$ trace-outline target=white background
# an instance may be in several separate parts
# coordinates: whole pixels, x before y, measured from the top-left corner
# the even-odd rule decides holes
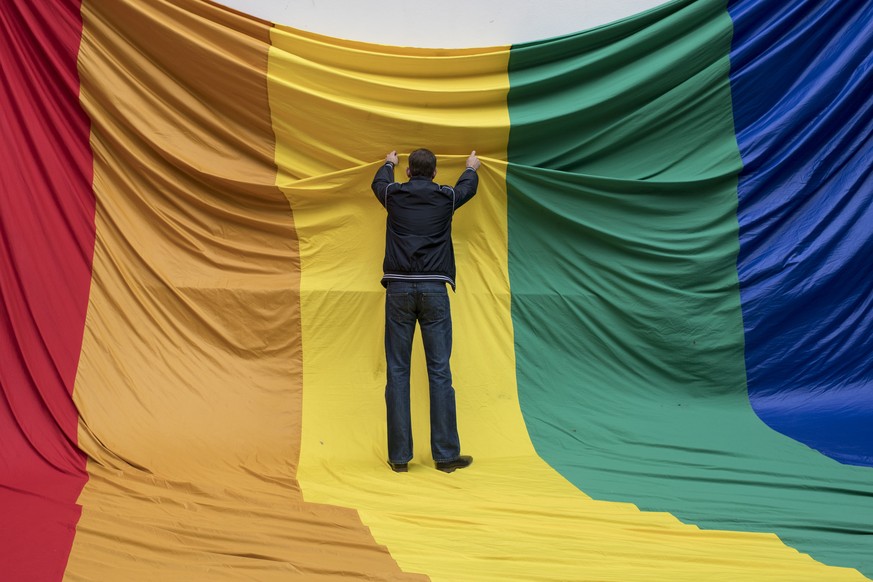
[[[511,44],[544,39],[592,28],[644,11],[665,2],[660,0],[412,0],[397,2],[376,2],[368,0],[217,0],[223,4],[269,21],[329,36],[388,45],[445,48],[479,47]]]

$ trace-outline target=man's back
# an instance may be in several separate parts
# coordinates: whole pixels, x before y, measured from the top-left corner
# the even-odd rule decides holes
[[[432,176],[411,176],[407,183],[394,182],[394,165],[387,161],[377,173],[372,184],[373,191],[387,211],[386,246],[383,267],[383,284],[390,280],[428,280],[449,282],[454,289],[456,272],[452,240],[451,223],[454,212],[475,195],[478,185],[478,176],[474,168],[467,168],[461,175],[454,188],[447,186],[440,186],[432,181]]]
[[[388,227],[399,236],[407,236],[414,235],[423,237],[438,236],[450,227],[453,213],[453,205],[454,191],[448,187],[442,187],[425,178],[416,177],[404,184],[399,184],[391,189],[391,196],[386,207],[388,215]]]

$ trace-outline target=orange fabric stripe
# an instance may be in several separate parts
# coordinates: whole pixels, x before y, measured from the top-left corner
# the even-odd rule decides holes
[[[304,502],[296,478],[300,444],[302,355],[300,334],[298,242],[288,202],[275,185],[274,144],[265,80],[270,26],[205,2],[126,1],[85,2],[83,43],[79,63],[82,80],[81,102],[92,119],[97,225],[93,285],[74,399],[80,411],[79,441],[87,454],[90,479],[79,500],[84,507],[66,574],[67,580],[237,580],[244,571],[259,580],[284,580],[295,572],[314,580],[353,571],[379,579],[408,579],[352,510]]]

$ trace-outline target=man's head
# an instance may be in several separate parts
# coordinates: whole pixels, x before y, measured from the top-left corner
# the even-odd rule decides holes
[[[424,177],[432,180],[436,174],[436,157],[432,152],[423,148],[413,151],[409,156],[407,172],[407,177]]]

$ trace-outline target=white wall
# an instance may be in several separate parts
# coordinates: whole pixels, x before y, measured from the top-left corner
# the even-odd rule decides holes
[[[664,0],[407,0],[400,2],[375,2],[371,0],[217,0],[223,4],[270,21],[330,36],[389,45],[446,48],[473,47],[504,45],[543,39],[591,28],[626,17],[662,4]]]

